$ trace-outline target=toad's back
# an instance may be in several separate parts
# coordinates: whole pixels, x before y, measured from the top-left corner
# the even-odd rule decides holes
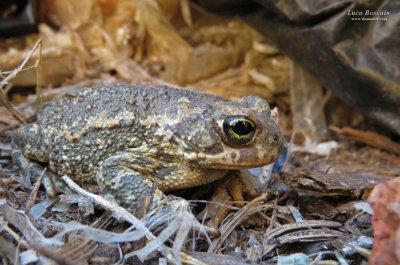
[[[42,141],[36,144],[41,153],[47,153],[44,163],[49,161],[50,168],[59,174],[69,174],[76,180],[83,182],[93,181],[99,163],[109,156],[127,148],[137,148],[141,146],[161,155],[163,151],[153,142],[159,138],[155,134],[160,125],[154,121],[161,119],[179,119],[178,111],[170,107],[179,102],[188,102],[192,109],[197,109],[206,121],[213,111],[214,106],[219,106],[218,102],[228,102],[228,100],[215,96],[187,90],[160,86],[146,85],[135,85],[118,84],[110,86],[98,86],[87,88],[77,88],[67,92],[65,96],[45,104],[40,113],[38,123]]]
[[[228,100],[215,96],[193,91],[162,86],[146,85],[135,85],[118,84],[110,86],[97,86],[86,88],[76,88],[67,92],[65,96],[49,102],[45,104],[40,113],[38,123],[41,127],[49,126],[62,129],[61,126],[67,125],[73,134],[84,128],[88,125],[80,120],[87,119],[96,119],[97,123],[109,124],[118,117],[120,122],[123,118],[130,119],[134,117],[141,119],[157,116],[166,115],[165,110],[167,106],[170,106],[180,101],[185,101],[190,102],[191,106],[212,112],[213,106],[219,106],[218,102],[227,102]]]

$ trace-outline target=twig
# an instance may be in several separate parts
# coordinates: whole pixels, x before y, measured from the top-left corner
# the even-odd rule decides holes
[[[112,212],[118,219],[122,219],[134,225],[138,230],[143,231],[146,237],[150,240],[155,240],[156,238],[147,228],[142,222],[130,213],[125,209],[112,202],[106,200],[102,197],[98,195],[88,192],[82,188],[74,182],[67,176],[63,174],[62,178],[71,189],[76,192],[84,196]],[[168,261],[174,264],[178,264],[178,262],[169,249],[166,246],[162,245],[158,249]]]
[[[27,119],[11,105],[3,89],[3,87],[8,85],[11,80],[20,72],[23,70],[25,65],[39,46],[41,47],[41,40],[39,37],[39,39],[31,50],[28,55],[18,67],[12,71],[11,71],[9,75],[5,77],[1,82],[0,80],[0,102],[10,111],[14,118],[15,118],[21,123],[26,123]]]
[[[43,176],[45,173],[47,168],[44,168],[39,178],[36,182],[28,200],[28,202],[26,206],[25,213],[28,214],[33,206],[36,199],[39,188],[42,181]]]
[[[39,54],[38,59],[35,64],[35,66],[37,69],[37,79],[36,96],[37,94],[36,103],[36,108],[37,106],[36,112],[37,114],[43,102],[42,91],[42,67],[41,69],[42,61],[42,43],[40,38],[39,41],[39,46],[40,46],[39,50]]]

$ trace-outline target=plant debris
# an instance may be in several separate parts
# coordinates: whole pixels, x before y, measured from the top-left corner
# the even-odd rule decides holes
[[[330,129],[340,134],[343,134],[355,140],[386,151],[394,153],[398,155],[400,154],[400,144],[393,141],[389,138],[374,132],[368,131],[361,131],[357,130],[347,127],[340,129],[336,127],[332,126]]]
[[[236,18],[211,14],[186,0],[157,1],[153,0],[97,0],[81,1],[75,0],[55,1],[42,1],[38,33],[3,39],[0,43],[1,96],[0,117],[0,264],[176,264],[273,264],[301,259],[304,264],[360,264],[367,261],[373,238],[371,218],[373,212],[367,200],[373,188],[399,176],[400,156],[398,139],[390,139],[390,134],[370,126],[369,122],[322,88],[309,74],[295,65],[263,36]],[[280,166],[268,166],[251,171],[230,172],[227,178],[217,182],[168,195],[167,199],[173,201],[174,209],[170,212],[147,212],[148,197],[139,203],[137,217],[100,196],[98,186],[90,184],[76,185],[67,175],[62,178],[75,193],[58,195],[48,199],[38,180],[33,186],[11,160],[10,131],[34,119],[36,110],[45,102],[59,96],[74,87],[116,82],[148,83],[187,88],[234,99],[249,95],[264,97],[274,108],[274,118],[281,128],[288,142]],[[387,207],[373,208],[380,215]],[[370,261],[376,259],[379,252],[370,256]],[[375,198],[373,204],[384,204]],[[391,244],[393,252],[399,250]]]

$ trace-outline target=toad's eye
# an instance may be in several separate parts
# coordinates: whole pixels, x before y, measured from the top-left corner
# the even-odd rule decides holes
[[[224,119],[222,125],[222,129],[228,143],[235,145],[244,145],[250,143],[253,139],[256,130],[256,126],[254,122],[248,118],[243,116],[231,116]]]

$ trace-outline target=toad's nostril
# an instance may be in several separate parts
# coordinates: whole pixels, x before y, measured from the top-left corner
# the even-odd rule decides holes
[[[280,133],[276,132],[273,137],[273,141],[275,142],[279,142],[281,140],[281,136]]]

